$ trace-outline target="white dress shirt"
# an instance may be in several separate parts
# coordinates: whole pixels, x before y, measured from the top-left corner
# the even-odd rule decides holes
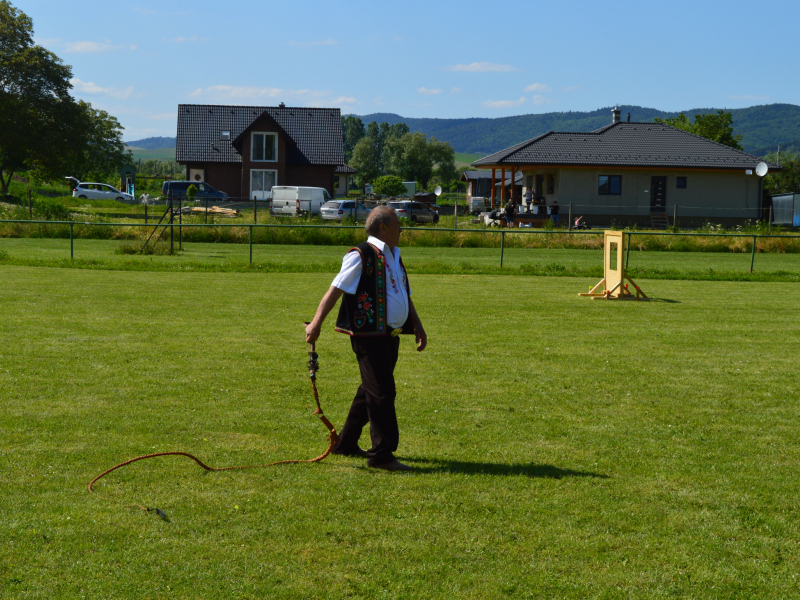
[[[409,315],[409,295],[406,291],[407,280],[405,274],[400,266],[400,250],[397,246],[390,252],[388,247],[385,243],[374,236],[369,236],[368,242],[379,249],[385,257],[385,275],[387,316],[387,325],[396,329],[402,327]],[[341,270],[332,282],[333,286],[349,294],[355,294],[362,272],[362,260],[359,252],[348,252],[343,259]]]

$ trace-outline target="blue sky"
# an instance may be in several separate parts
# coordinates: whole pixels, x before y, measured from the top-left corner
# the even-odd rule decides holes
[[[682,2],[552,1],[439,2],[435,0],[398,2],[240,1],[131,0],[127,2],[26,0],[13,3],[33,19],[36,42],[53,51],[73,68],[73,95],[115,115],[125,128],[124,140],[175,135],[178,103],[211,103],[248,105],[333,106],[359,115],[385,111],[405,116],[442,118],[491,117],[558,111],[585,111],[620,103],[670,110],[715,107],[735,108],[772,103],[800,104],[797,57],[790,50],[800,29],[799,3],[779,0],[768,3],[735,0]]]

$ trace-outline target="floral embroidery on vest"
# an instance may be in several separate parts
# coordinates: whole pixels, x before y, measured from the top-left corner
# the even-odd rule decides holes
[[[377,328],[379,332],[386,332],[385,297],[385,271],[384,256],[378,249],[373,247],[375,251],[376,262],[377,302],[378,319]]]

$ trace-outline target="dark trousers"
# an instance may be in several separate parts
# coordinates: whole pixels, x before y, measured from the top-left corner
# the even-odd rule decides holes
[[[372,337],[363,337],[351,336],[351,345],[358,361],[362,382],[355,395],[335,450],[345,453],[353,452],[356,448],[363,428],[369,422],[372,447],[367,452],[367,464],[371,467],[392,461],[399,442],[399,433],[395,409],[396,388],[394,378],[394,369],[398,359],[399,337],[388,336]]]

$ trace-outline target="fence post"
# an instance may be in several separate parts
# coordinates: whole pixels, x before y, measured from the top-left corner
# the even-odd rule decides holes
[[[70,255],[71,259],[74,259],[74,248],[73,237],[74,239],[73,233],[74,223],[70,221]]]
[[[182,250],[182,196],[179,196],[179,250]]]
[[[570,202],[569,207],[568,226],[568,231],[571,231],[572,227],[572,202]]]
[[[145,208],[145,223],[147,226],[148,222],[148,205],[146,202],[144,206]]]
[[[28,196],[29,206],[29,214],[31,221],[32,219],[32,196],[30,188],[28,188],[27,192]]]
[[[625,269],[627,270],[628,266],[628,262],[630,250],[630,241],[632,236],[631,232],[627,233],[627,245],[626,252]]]
[[[769,208],[769,212],[768,231],[771,236],[771,224],[772,220],[773,208],[771,204]]]
[[[253,199],[254,203],[254,224],[258,223],[257,222],[257,197],[255,194]],[[252,230],[251,233],[252,235]],[[252,263],[252,258],[251,261]]]
[[[675,232],[677,232],[677,213],[678,205],[676,204],[674,205],[673,222],[673,227]]]
[[[169,204],[169,211],[170,217],[169,221],[170,227],[170,255],[174,255],[174,224],[173,201],[174,197],[170,189]]]
[[[751,260],[750,273],[753,273],[754,264],[754,260],[756,249],[756,243],[757,237],[758,236],[754,235],[753,236]]]
[[[206,198],[205,201],[205,224],[209,223],[208,222],[208,198]]]
[[[505,230],[501,231],[501,251],[500,264],[500,268],[504,267],[503,266],[504,250]]]
[[[454,199],[454,229],[457,229],[457,221],[458,201],[458,197],[456,193],[456,197]]]
[[[249,261],[252,266],[253,258],[253,225],[249,226]]]

